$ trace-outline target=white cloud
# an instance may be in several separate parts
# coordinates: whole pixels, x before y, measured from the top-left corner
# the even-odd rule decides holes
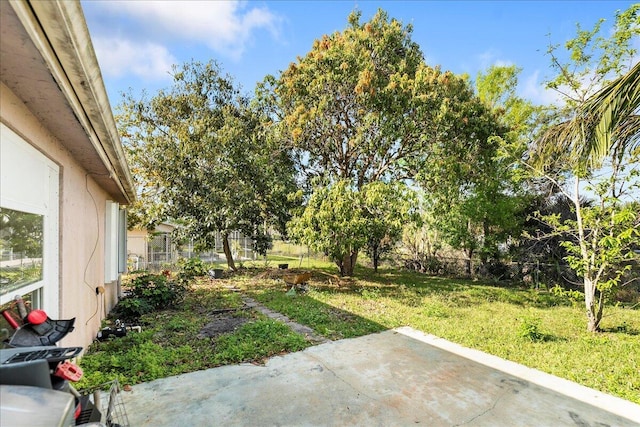
[[[496,52],[493,50],[489,50],[484,52],[477,55],[476,54],[476,58],[480,66],[480,69],[484,70],[490,66],[496,56]]]
[[[160,81],[170,79],[171,66],[178,62],[164,46],[148,42],[136,43],[126,39],[116,38],[94,37],[93,42],[102,72],[108,76],[116,78],[133,75],[147,80]]]
[[[104,2],[100,4],[111,13],[125,15],[134,20],[137,28],[132,31],[142,30],[143,33],[152,35],[163,43],[182,41],[193,42],[205,45],[215,51],[235,59],[241,57],[253,34],[259,30],[267,30],[273,37],[277,37],[280,19],[264,7],[249,7],[252,3],[236,1],[123,1],[119,2]]]
[[[559,93],[553,90],[546,88],[543,83],[539,81],[540,77],[540,71],[537,70],[524,80],[524,85],[522,85],[522,91],[521,96],[531,101],[535,104],[542,105],[549,105],[553,104],[557,105],[561,105],[562,99]]]
[[[499,59],[499,52],[493,49],[491,49],[477,55],[476,56],[477,61],[479,65],[479,70],[484,71],[491,66],[509,66],[513,65],[513,61],[503,59]]]

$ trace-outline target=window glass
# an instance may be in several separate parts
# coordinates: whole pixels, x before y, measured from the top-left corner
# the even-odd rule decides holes
[[[57,316],[59,311],[59,207],[60,167],[44,155],[3,123],[0,124],[0,304],[10,303],[16,294],[31,295],[32,307],[45,310],[53,319]]]
[[[0,295],[7,294],[27,285],[43,280],[44,216],[0,207]]]

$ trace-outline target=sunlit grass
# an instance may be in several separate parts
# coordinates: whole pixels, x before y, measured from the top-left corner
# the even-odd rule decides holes
[[[289,269],[314,270],[320,270],[335,273],[336,269],[335,264],[327,260],[320,259],[306,256],[300,257],[293,256],[275,255],[270,255],[266,258],[259,258],[255,260],[238,262],[243,267],[251,269],[254,268],[277,268],[279,263],[287,263]]]
[[[93,345],[80,362],[86,374],[82,386],[96,385],[117,378],[123,383],[134,383],[244,361],[259,361],[276,354],[300,350],[311,344],[283,324],[243,308],[242,294],[232,289],[238,288],[268,307],[312,328],[319,334],[333,340],[360,336],[402,326],[406,326],[537,369],[640,404],[640,312],[637,308],[607,307],[602,325],[605,332],[594,334],[586,332],[586,319],[581,305],[542,290],[500,287],[470,280],[435,278],[416,273],[389,269],[374,273],[368,269],[358,267],[355,278],[340,278],[335,275],[336,267],[329,262],[312,260],[300,267],[291,261],[287,270],[277,269],[278,258],[270,265],[247,266],[237,273],[226,273],[224,279],[195,279],[184,302],[177,309],[154,312],[143,316],[143,334],[130,334],[125,338]],[[213,313],[220,309],[239,309],[238,315],[250,317],[250,322],[214,341],[196,337]],[[308,292],[292,294],[281,276],[308,269],[313,272]]]
[[[322,272],[317,271],[310,283],[310,292],[293,296],[286,295],[287,288],[281,280],[245,277],[237,282],[249,293],[269,307],[313,328],[319,333],[331,339],[347,338],[401,326],[408,326],[563,378],[640,403],[640,312],[636,309],[608,306],[601,326],[607,332],[593,334],[586,331],[586,318],[581,306],[542,290],[497,287],[473,281],[435,278],[410,272],[386,270],[374,275],[370,270],[359,269],[357,279],[338,281],[325,274],[331,269],[324,268]]]

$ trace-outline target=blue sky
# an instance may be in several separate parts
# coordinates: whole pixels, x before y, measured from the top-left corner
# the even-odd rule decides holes
[[[523,69],[520,77],[519,94],[537,103],[550,102],[554,96],[543,89],[543,80],[550,76],[549,59],[545,54],[549,43],[560,44],[575,36],[577,22],[585,29],[591,29],[598,19],[605,18],[605,28],[609,29],[614,19],[615,10],[626,10],[634,2],[620,1],[384,1],[168,1],[131,1],[83,0],[82,5],[112,107],[120,102],[120,93],[130,90],[138,97],[144,89],[150,95],[171,85],[170,66],[195,60],[203,62],[213,59],[248,93],[267,73],[276,75],[299,56],[303,56],[310,50],[314,39],[346,28],[348,14],[356,8],[362,12],[361,22],[368,21],[379,7],[391,17],[413,26],[413,40],[419,44],[428,64],[475,77],[478,72],[494,64],[515,64]]]

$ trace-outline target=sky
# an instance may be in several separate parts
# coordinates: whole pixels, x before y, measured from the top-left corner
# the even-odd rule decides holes
[[[552,76],[546,52],[549,44],[563,44],[576,35],[576,23],[584,29],[591,29],[600,18],[605,18],[604,29],[609,32],[616,10],[625,10],[635,2],[627,1],[526,1],[522,0],[378,1],[349,0],[317,1],[294,0],[266,1],[222,1],[83,0],[82,5],[112,108],[120,103],[122,93],[129,92],[139,98],[144,91],[151,97],[160,89],[171,87],[171,67],[193,61],[207,62],[212,59],[218,63],[225,74],[229,74],[245,93],[252,93],[256,84],[269,74],[276,76],[298,57],[306,56],[315,40],[346,28],[348,15],[356,9],[362,13],[361,22],[368,22],[378,9],[383,9],[389,16],[413,27],[412,40],[420,46],[427,63],[458,74],[466,73],[473,78],[492,65],[516,65],[522,69],[519,79],[518,94],[536,103],[553,102],[554,94],[544,89],[544,80]]]

